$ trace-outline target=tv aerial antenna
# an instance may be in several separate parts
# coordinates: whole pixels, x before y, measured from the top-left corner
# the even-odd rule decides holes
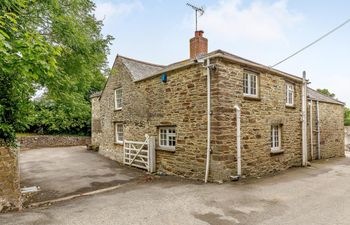
[[[197,23],[198,17],[198,13],[200,17],[201,16],[204,14],[204,8],[203,6],[199,7],[193,5],[189,3],[186,3],[186,5],[192,8],[195,12],[195,28],[197,29],[195,29],[197,32],[198,21]]]

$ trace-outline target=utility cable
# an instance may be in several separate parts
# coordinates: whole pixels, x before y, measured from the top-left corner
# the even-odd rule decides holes
[[[270,66],[270,68],[277,67],[275,66],[279,65],[284,62],[288,60],[298,54],[315,44],[331,34],[347,24],[348,23],[350,22],[350,19],[349,19],[344,22],[336,27],[325,34],[323,35],[319,38],[306,46],[289,56],[280,61],[272,66]]]

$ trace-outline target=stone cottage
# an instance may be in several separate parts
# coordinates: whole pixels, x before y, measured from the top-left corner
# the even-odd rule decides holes
[[[335,157],[344,155],[343,103],[319,94],[308,88],[306,79],[283,72],[220,50],[207,53],[208,40],[203,35],[203,31],[195,31],[195,37],[190,40],[190,59],[165,66],[148,63],[118,55],[115,60],[112,71],[102,92],[91,95],[92,107],[92,143],[99,146],[99,153],[123,163],[125,140],[143,141],[146,133],[155,139],[156,156],[156,171],[195,179],[214,181],[223,181],[244,176],[263,176],[295,166],[306,165],[311,159]]]

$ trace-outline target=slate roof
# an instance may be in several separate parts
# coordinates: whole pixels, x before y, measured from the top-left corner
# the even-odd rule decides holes
[[[120,57],[123,64],[127,67],[131,74],[134,81],[136,81],[144,79],[149,77],[153,75],[164,68],[165,66],[153,64],[137,60],[129,58],[122,56],[118,56]]]
[[[196,63],[196,61],[192,59],[189,59],[174,63],[166,66],[154,64],[130,58],[118,55],[117,58],[119,57],[123,63],[131,73],[133,81],[139,81],[161,74],[161,73],[184,67]],[[235,61],[245,64],[252,65],[263,69],[268,70],[293,79],[302,80],[300,77],[280,71],[244,58],[238,56],[221,50],[217,50],[202,56],[203,58],[212,56],[217,55],[228,58]],[[337,104],[342,105],[346,104],[330,97],[323,95],[312,89],[308,88],[307,92],[308,98],[314,100],[322,102]],[[102,92],[96,92],[90,96],[91,98],[100,96]]]
[[[153,64],[133,59],[122,56],[119,56],[126,67],[128,68],[132,75],[134,81],[138,81],[146,79],[153,76],[161,74],[161,73],[180,68],[196,63],[194,59],[189,59],[174,63],[166,66],[158,65]],[[216,50],[202,56],[204,58],[216,55],[223,57],[229,58],[231,60],[241,63],[257,67],[294,79],[301,81],[303,79],[294,75],[283,72],[255,62],[221,50]]]
[[[99,92],[96,92],[90,95],[90,98],[99,97],[101,95],[102,91],[97,91]]]
[[[310,88],[307,89],[307,94],[308,98],[314,100],[327,103],[337,104],[341,105],[345,105],[346,104],[342,102],[330,97],[324,95]]]

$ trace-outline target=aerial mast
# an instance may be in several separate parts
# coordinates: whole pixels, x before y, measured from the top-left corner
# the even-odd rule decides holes
[[[204,7],[202,6],[203,7],[198,7],[193,5],[189,3],[185,4],[190,7],[194,10],[195,10],[195,31],[199,30],[198,29],[198,21],[197,23],[198,17],[198,13],[200,17],[201,16],[204,14]]]

